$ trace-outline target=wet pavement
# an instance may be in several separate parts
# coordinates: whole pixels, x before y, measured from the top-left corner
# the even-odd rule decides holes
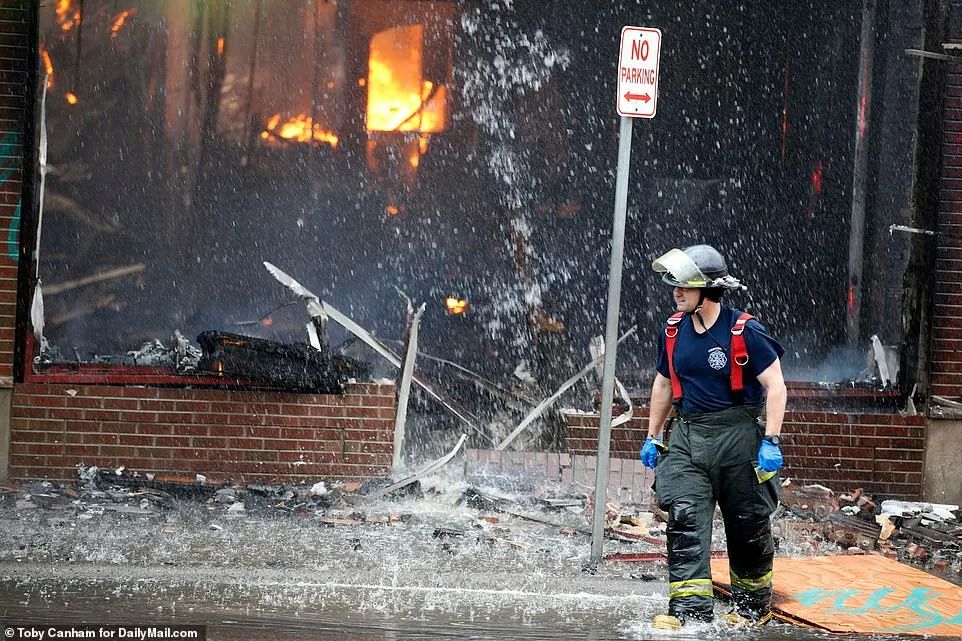
[[[504,515],[479,520],[479,511],[456,502],[468,482],[457,478],[444,478],[429,486],[426,497],[364,505],[367,515],[403,512],[405,521],[348,525],[321,524],[317,515],[272,517],[230,513],[226,504],[178,501],[167,509],[150,512],[78,512],[74,509],[0,509],[0,619],[4,622],[124,624],[206,624],[209,639],[654,639],[667,637],[646,623],[667,606],[664,563],[605,563],[596,575],[581,571],[591,550],[588,536]],[[717,626],[694,627],[668,637],[683,639],[782,639],[799,641],[839,637],[778,624],[754,633]],[[606,542],[605,553],[659,551],[657,542]],[[819,553],[784,540],[781,553]],[[563,509],[552,514],[559,523],[584,517]]]

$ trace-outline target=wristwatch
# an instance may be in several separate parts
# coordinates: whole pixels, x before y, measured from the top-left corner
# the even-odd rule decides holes
[[[777,435],[768,435],[763,438],[776,446],[780,446],[780,436],[776,434]]]

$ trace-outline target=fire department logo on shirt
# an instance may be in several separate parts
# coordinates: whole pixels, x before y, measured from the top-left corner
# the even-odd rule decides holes
[[[721,347],[714,347],[708,351],[708,365],[715,370],[721,370],[727,365],[727,357],[724,351]]]

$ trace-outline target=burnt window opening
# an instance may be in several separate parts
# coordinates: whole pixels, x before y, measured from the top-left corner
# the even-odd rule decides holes
[[[888,107],[913,76],[899,52],[914,42],[915,2],[879,10],[872,132],[866,251],[862,341],[849,351],[845,344],[847,234],[851,207],[860,8],[801,1],[791,8],[646,6],[640,15],[635,3],[580,3],[563,17],[539,1],[515,7],[491,3],[255,0],[110,4],[61,0],[41,7],[41,62],[48,75],[49,164],[40,272],[46,288],[48,360],[80,363],[124,361],[127,352],[179,330],[190,340],[209,328],[290,342],[305,342],[305,314],[263,270],[262,261],[274,262],[386,340],[401,338],[405,308],[394,287],[429,305],[421,333],[424,349],[504,381],[526,360],[544,387],[584,362],[587,342],[603,325],[617,124],[613,108],[614,54],[620,27],[642,19],[665,32],[659,116],[634,132],[623,324],[640,323],[640,341],[620,352],[621,363],[642,381],[650,372],[658,329],[670,310],[669,297],[647,267],[651,258],[669,247],[707,241],[720,247],[751,290],[731,302],[756,313],[789,349],[784,369],[799,379],[838,380],[858,376],[871,334],[890,346],[900,339],[899,284],[906,259],[905,240],[884,231],[905,218],[912,111]],[[350,339],[332,326],[332,345]]]

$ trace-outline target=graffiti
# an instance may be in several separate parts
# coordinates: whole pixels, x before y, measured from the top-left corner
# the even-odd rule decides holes
[[[929,604],[934,599],[945,596],[926,587],[913,588],[900,602],[895,602],[890,605],[883,605],[882,601],[895,592],[893,588],[879,588],[869,593],[863,605],[854,605],[860,602],[865,591],[854,589],[827,590],[816,588],[810,589],[792,597],[799,603],[808,607],[813,607],[821,603],[829,602],[829,607],[838,612],[848,615],[858,615],[885,612],[910,612],[918,617],[918,622],[882,631],[887,632],[912,632],[924,630],[943,625],[962,625],[962,610],[950,617],[939,612]]]
[[[6,246],[6,253],[7,257],[14,261],[18,261],[19,255],[19,247],[18,243],[21,212],[21,203],[18,202],[11,219],[7,235]]]
[[[7,132],[0,141],[0,190],[3,190],[6,184],[20,167],[22,159],[22,151],[20,141],[20,134],[16,132]],[[21,203],[19,199],[12,214],[6,236],[6,247],[5,254],[10,260],[17,261],[19,257],[19,232],[21,220]],[[19,191],[19,186],[15,189]]]

